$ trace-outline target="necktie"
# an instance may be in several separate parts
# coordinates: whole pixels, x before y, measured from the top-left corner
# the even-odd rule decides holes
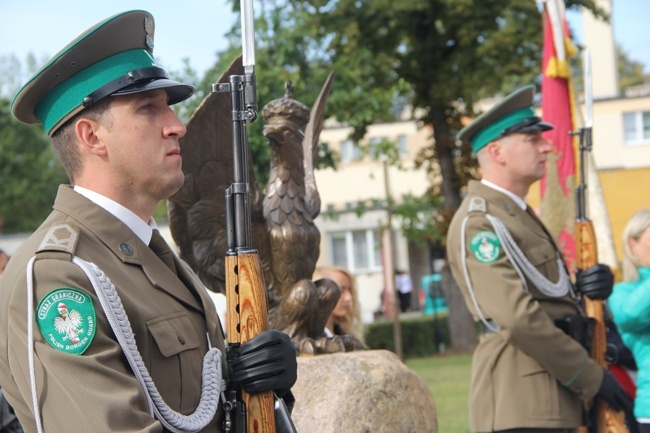
[[[176,268],[174,263],[173,254],[170,248],[158,230],[153,230],[151,240],[149,246],[170,269],[176,274]]]

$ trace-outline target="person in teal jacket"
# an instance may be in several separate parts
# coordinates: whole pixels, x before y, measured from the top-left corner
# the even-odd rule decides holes
[[[618,329],[625,344],[632,352],[638,368],[636,384],[637,388],[634,406],[634,415],[639,423],[641,433],[650,433],[650,229],[650,209],[645,209],[637,212],[630,219],[623,233],[623,282],[617,283],[608,301],[609,307],[613,315],[614,322]]]

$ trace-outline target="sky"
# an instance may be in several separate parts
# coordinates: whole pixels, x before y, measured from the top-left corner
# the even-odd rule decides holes
[[[183,58],[189,58],[191,67],[201,75],[215,63],[217,51],[226,48],[225,34],[235,23],[239,23],[239,16],[234,14],[226,0],[117,0],[97,1],[65,0],[0,0],[0,15],[2,22],[0,29],[0,57],[14,54],[22,63],[30,52],[40,59],[53,55],[86,29],[110,16],[130,9],[145,9],[153,14],[156,24],[154,55],[159,63],[170,70],[182,70]],[[646,64],[645,72],[650,72],[650,34],[643,31],[650,16],[650,0],[613,0],[613,23],[615,40],[628,54],[630,59]],[[581,27],[579,14],[569,14],[569,20],[577,41],[581,40]]]
[[[189,58],[191,66],[201,75],[216,62],[216,52],[225,49],[227,44],[224,34],[228,32],[234,23],[239,23],[239,15],[232,13],[230,3],[226,4],[226,0],[109,0],[101,1],[61,0],[0,0],[0,56],[15,55],[22,63],[31,51],[39,60],[51,57],[89,27],[111,16],[125,11],[139,9],[148,11],[155,17],[155,40],[154,55],[158,63],[171,70],[182,70],[184,58]]]

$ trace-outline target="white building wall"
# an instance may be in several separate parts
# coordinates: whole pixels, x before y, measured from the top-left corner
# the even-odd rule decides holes
[[[585,46],[589,49],[591,58],[593,79],[594,84],[593,89],[593,94],[595,99],[610,98],[619,96],[618,76],[616,65],[616,55],[613,31],[611,24],[595,18],[590,12],[584,12],[582,15],[583,38]],[[596,0],[596,4],[608,14],[612,14],[612,0]]]
[[[358,160],[338,163],[337,170],[331,169],[317,170],[315,176],[322,204],[321,214],[315,221],[321,233],[321,251],[318,266],[333,264],[331,245],[331,235],[362,230],[378,231],[387,225],[388,214],[385,207],[368,210],[359,216],[352,211],[357,202],[375,199],[384,201],[386,197],[383,165],[381,161],[365,157]],[[390,194],[396,202],[404,195],[408,193],[419,196],[424,194],[429,184],[424,169],[414,170],[414,160],[421,149],[431,143],[431,129],[419,129],[415,122],[408,121],[385,124],[371,125],[361,145],[366,144],[371,140],[383,138],[396,142],[399,136],[406,137],[408,149],[401,157],[400,166],[388,166],[388,174]],[[374,313],[380,306],[382,291],[385,285],[381,263],[376,263],[371,268],[358,268],[354,265],[350,270],[356,276],[364,323],[372,321]],[[341,144],[347,140],[353,129],[329,124],[322,132],[320,140],[329,144],[330,148],[340,154]],[[397,221],[393,222],[394,235],[395,267],[409,270],[409,257],[407,241],[401,236]],[[328,210],[337,212],[337,217],[333,219],[327,217]],[[378,235],[376,248],[380,248]]]

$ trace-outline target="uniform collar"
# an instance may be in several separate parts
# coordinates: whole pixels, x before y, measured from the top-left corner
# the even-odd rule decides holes
[[[110,213],[132,230],[138,238],[142,240],[145,245],[148,245],[152,236],[152,230],[158,228],[153,218],[150,218],[149,224],[146,223],[132,211],[111,199],[101,194],[83,187],[75,185],[73,189],[77,192],[104,209]]]
[[[499,186],[485,179],[481,179],[481,183],[486,186],[496,190],[505,194],[513,200],[521,209],[525,211],[527,207],[525,200],[510,191]]]

